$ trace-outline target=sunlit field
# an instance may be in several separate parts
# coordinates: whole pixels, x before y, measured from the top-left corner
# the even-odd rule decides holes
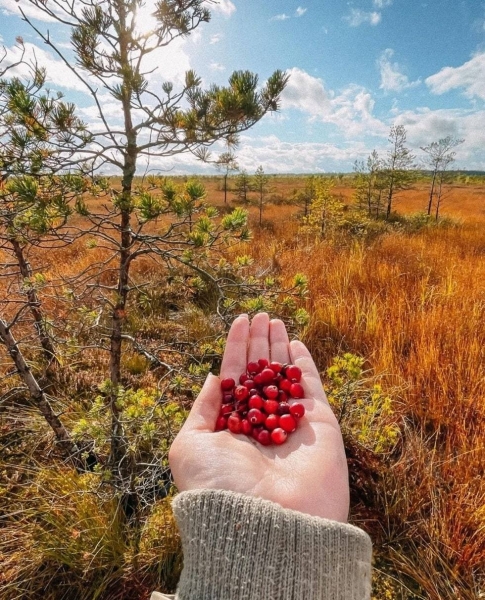
[[[302,304],[311,318],[298,331],[315,358],[335,410],[342,423],[349,462],[352,497],[351,522],[368,531],[375,545],[374,599],[477,600],[485,595],[485,244],[485,185],[479,182],[457,181],[443,199],[441,213],[443,224],[412,228],[400,227],[364,238],[341,235],[319,240],[301,230],[301,208],[291,202],[295,192],[304,186],[304,177],[272,177],[261,228],[255,192],[249,208],[252,239],[227,252],[227,257],[243,253],[253,258],[252,274],[278,277],[289,284],[299,272],[308,279],[308,293]],[[79,582],[86,578],[86,592],[78,582],[74,598],[93,598],[96,589],[102,598],[146,598],[159,585],[173,586],[180,566],[180,550],[167,499],[158,501],[148,517],[140,539],[134,545],[116,538],[116,510],[102,494],[96,495],[88,476],[71,475],[61,466],[57,481],[42,474],[42,461],[49,453],[51,437],[44,423],[24,401],[24,410],[0,416],[3,444],[0,448],[0,469],[8,480],[0,506],[2,512],[22,511],[21,519],[10,515],[5,521],[0,548],[0,599],[35,598],[36,580],[61,584],[70,577]],[[132,307],[128,329],[148,341],[176,338],[183,348],[219,331],[207,314],[184,309],[184,290],[179,290],[166,301],[156,295],[157,305]],[[48,393],[60,399],[67,421],[74,424],[82,410],[68,406],[67,398],[77,395],[85,409],[96,394],[108,356],[101,348],[86,347],[55,381]],[[59,281],[102,261],[107,253],[81,239],[72,245],[50,251],[42,271],[48,279]],[[154,370],[136,354],[127,352],[124,362],[126,385],[145,389],[159,385],[161,371]],[[394,207],[398,214],[409,215],[425,209],[429,185],[425,181],[399,194]],[[338,394],[335,375],[327,371],[336,358],[350,355],[363,359],[355,382],[344,367]],[[207,188],[207,202],[225,211],[220,176],[202,179]],[[163,270],[145,258],[135,266],[134,273],[165,286]],[[60,296],[45,297],[46,313],[56,315],[60,327],[71,318]],[[65,514],[61,523],[38,532],[31,516],[50,510]],[[350,207],[354,191],[349,177],[336,178],[332,192]],[[1,393],[16,386],[5,351],[0,347]],[[19,446],[19,432],[36,442],[29,449]],[[44,598],[66,598],[51,584]],[[35,486],[21,491],[38,466]],[[179,359],[161,351],[159,358],[166,362]],[[346,401],[341,393],[346,380],[351,390]],[[228,192],[228,206],[236,206],[233,192]],[[3,293],[15,294],[0,278]],[[34,249],[30,258],[34,266],[40,254]],[[96,530],[110,531],[101,542]],[[91,199],[92,206],[102,206],[104,199]],[[82,228],[83,218],[78,215],[74,223]],[[190,395],[184,396],[185,407],[190,407]]]

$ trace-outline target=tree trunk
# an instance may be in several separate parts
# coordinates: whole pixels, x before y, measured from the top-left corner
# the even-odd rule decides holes
[[[228,176],[227,172],[224,176],[224,204],[227,204],[227,180]]]
[[[66,458],[70,460],[78,469],[82,469],[82,462],[79,448],[72,439],[69,433],[53,410],[44,392],[37,382],[19,348],[18,344],[5,321],[0,318],[0,338],[6,346],[7,350],[15,365],[19,374],[29,391],[30,397],[33,403],[43,416],[53,431],[56,439]]]
[[[34,320],[34,324],[40,341],[44,356],[48,363],[54,362],[58,364],[58,360],[55,354],[55,349],[49,336],[46,327],[45,317],[42,309],[40,300],[34,287],[29,286],[27,293],[28,305]],[[21,276],[24,280],[32,278],[32,269],[24,254],[23,249],[19,242],[11,238],[10,242],[13,248],[19,267]]]
[[[427,215],[430,216],[431,214],[433,197],[434,195],[434,190],[437,172],[436,173],[436,169],[433,173],[433,176],[430,191],[428,204],[427,211]]]

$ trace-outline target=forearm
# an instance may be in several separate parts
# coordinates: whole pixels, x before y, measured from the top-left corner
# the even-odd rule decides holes
[[[225,491],[197,490],[182,493],[174,500],[173,507],[182,537],[184,556],[184,566],[177,594],[178,600],[367,600],[370,596],[370,576],[371,542],[367,534],[355,527],[285,509],[271,502]]]

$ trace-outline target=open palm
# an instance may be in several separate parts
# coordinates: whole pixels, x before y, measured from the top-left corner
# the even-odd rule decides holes
[[[290,342],[283,321],[270,319],[265,312],[254,317],[251,323],[245,314],[235,320],[229,332],[221,369],[222,378],[231,377],[237,381],[246,368],[247,362],[265,358],[272,361],[295,364],[301,369],[305,398],[299,401],[304,404],[306,411],[296,430],[282,446],[263,446],[253,439],[241,434],[235,435],[226,430],[213,432],[222,401],[220,378],[210,375],[194,404],[187,420],[171,447],[169,459],[175,482],[180,491],[199,489],[217,489],[238,492],[272,501],[284,507],[312,515],[345,522],[347,518],[349,505],[348,472],[340,429],[325,396],[317,369],[307,348],[299,341]]]

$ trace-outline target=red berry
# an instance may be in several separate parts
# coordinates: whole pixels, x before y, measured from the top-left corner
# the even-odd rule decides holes
[[[257,385],[261,385],[263,384],[263,380],[261,374],[262,373],[259,373],[255,375],[253,379],[255,384]]]
[[[257,440],[260,443],[264,446],[267,446],[271,444],[271,436],[270,432],[264,429],[258,434]]]
[[[248,375],[245,373],[244,373],[240,375],[239,380],[240,385],[243,385],[246,380],[248,379]]]
[[[253,386],[255,385],[253,380],[251,379],[246,379],[246,381],[242,384],[249,390],[250,390],[255,387]]]
[[[222,399],[223,404],[227,404],[232,402],[233,400],[233,396],[231,393],[227,393],[227,392],[223,394],[223,401]]]
[[[290,406],[290,414],[297,419],[303,417],[305,413],[305,408],[303,404],[299,403],[295,403],[291,405]]]
[[[299,382],[301,378],[302,374],[301,369],[295,365],[288,365],[285,370],[286,377],[289,379],[294,382]]]
[[[258,362],[254,361],[252,361],[247,364],[247,372],[251,374],[255,374],[259,373],[262,369]]]
[[[278,427],[271,432],[271,438],[274,443],[278,445],[282,444],[286,441],[288,434],[286,431],[279,427]]]
[[[290,390],[290,394],[292,398],[296,398],[299,399],[304,397],[304,390],[301,384],[299,383],[293,383],[291,386]]]
[[[280,383],[279,384],[280,390],[284,391],[288,393],[290,392],[290,390],[292,383],[289,379],[282,379]]]
[[[275,374],[276,374],[280,373],[283,367],[284,366],[280,363],[275,361],[270,363],[269,368],[273,370]]]
[[[274,414],[277,412],[279,405],[277,401],[275,400],[267,400],[264,404],[264,410],[268,415],[270,414]]]
[[[289,433],[296,431],[297,423],[294,417],[290,414],[284,414],[286,415],[282,415],[279,419],[279,424],[282,429]]]
[[[278,397],[279,391],[276,385],[271,385],[266,387],[265,392],[266,395],[268,399],[275,399]]]
[[[277,399],[279,403],[283,402],[287,402],[288,398],[288,396],[283,390],[279,391]]]
[[[241,386],[237,386],[234,390],[234,398],[237,400],[242,401],[249,397],[249,392],[248,388],[243,385],[239,385]]]
[[[221,416],[231,414],[229,413],[233,412],[233,408],[232,404],[226,404],[222,406],[220,412]]]
[[[246,401],[240,401],[238,402],[237,402],[235,407],[237,412],[242,413],[246,413],[248,410],[248,402]]]
[[[277,413],[279,415],[289,414],[290,410],[289,404],[285,402],[282,402],[278,404]]]
[[[265,428],[261,425],[259,425],[254,427],[253,427],[251,435],[252,435],[254,439],[258,440],[258,437],[260,434],[264,429]]]
[[[279,426],[280,417],[278,415],[274,414],[269,414],[266,418],[264,423],[265,427],[269,430],[273,430],[277,427]]]
[[[235,413],[234,413],[228,418],[227,425],[229,430],[233,433],[237,434],[241,432],[241,420],[239,416]]]
[[[227,418],[223,416],[219,416],[217,420],[216,419],[215,431],[221,431],[227,428]]]
[[[257,425],[263,423],[265,418],[262,412],[258,409],[252,409],[248,411],[247,418],[250,423],[254,425]]]
[[[270,384],[273,380],[274,376],[274,372],[270,369],[269,368],[265,368],[260,374],[261,378],[263,384]]]
[[[242,419],[241,422],[241,432],[246,435],[250,435],[252,431],[252,427],[250,422],[246,419]]]
[[[261,369],[263,369],[267,367],[269,363],[268,359],[262,358],[258,360],[258,363]]]
[[[251,396],[248,403],[249,409],[259,409],[263,408],[264,402],[262,398],[258,395],[254,395],[252,396]]]
[[[231,391],[235,385],[235,382],[233,378],[225,378],[221,380],[221,389],[224,391]]]

